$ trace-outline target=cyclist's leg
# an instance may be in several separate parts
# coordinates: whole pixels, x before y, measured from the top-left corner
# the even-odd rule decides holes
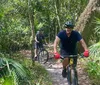
[[[69,63],[69,58],[65,57],[67,58],[64,58],[63,63],[62,61],[63,67],[64,70],[68,65]]]
[[[64,59],[63,60],[62,65],[63,63],[63,67],[64,69],[68,66],[69,62],[69,59],[67,55],[69,55],[68,52],[64,51],[66,50],[61,49],[60,51],[61,57],[62,55]]]
[[[35,41],[34,46],[34,57],[36,57],[37,53],[37,43]]]
[[[35,59],[37,58],[38,48],[38,44],[39,43],[35,42],[35,46],[33,47],[35,47],[34,51],[34,55]]]
[[[62,74],[63,77],[66,77],[67,72],[66,74],[66,69],[69,63],[69,59],[68,56],[65,56],[69,54],[65,51],[66,50],[61,49],[60,52],[61,56],[65,57],[64,58],[62,62],[63,67]]]

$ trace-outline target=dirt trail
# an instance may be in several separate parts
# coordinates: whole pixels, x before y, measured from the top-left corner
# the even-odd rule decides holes
[[[61,62],[57,61],[56,61],[52,58],[50,58],[48,62],[47,63],[43,65],[48,71],[50,75],[53,82],[53,85],[69,85],[67,83],[67,79],[62,77],[61,72],[62,74],[62,66]],[[89,79],[86,73],[85,73],[81,63],[82,62],[78,60],[78,64],[77,68],[78,74],[79,85],[91,85],[89,81]],[[25,51],[21,53],[25,54],[26,56],[30,56],[30,51],[25,52]],[[51,51],[52,51],[51,49],[50,51],[49,54],[50,52],[50,57],[54,57],[53,56],[53,55]]]

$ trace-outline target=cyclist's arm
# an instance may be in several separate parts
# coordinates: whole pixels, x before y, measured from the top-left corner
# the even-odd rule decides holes
[[[37,36],[35,36],[35,41],[38,42],[40,41],[37,40]]]
[[[60,39],[57,35],[56,38],[54,42],[54,53],[58,52],[57,51],[57,46],[60,40]]]
[[[88,49],[88,48],[84,40],[82,39],[78,42],[80,42],[85,51],[89,50]]]

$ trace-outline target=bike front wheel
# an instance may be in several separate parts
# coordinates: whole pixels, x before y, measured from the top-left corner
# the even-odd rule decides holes
[[[72,70],[72,85],[78,85],[78,79],[77,72],[74,68],[74,70]]]
[[[49,58],[49,54],[47,50],[44,49],[41,51],[40,52],[38,55],[38,59],[39,63],[43,64],[47,62]]]
[[[68,85],[71,85],[72,84],[71,73],[71,68],[69,67],[66,69],[68,70],[67,77]]]
[[[68,74],[67,75],[68,85],[78,85],[78,79],[77,72],[74,68],[74,70],[69,67],[68,68]]]

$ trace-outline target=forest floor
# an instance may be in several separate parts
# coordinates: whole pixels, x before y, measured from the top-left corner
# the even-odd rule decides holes
[[[61,73],[62,75],[62,62],[61,64],[60,60],[54,60],[53,55],[53,46],[51,46],[53,45],[49,46],[49,51],[48,49],[50,58],[49,61],[45,64],[43,65],[49,73],[53,83],[53,85],[69,85],[67,83],[67,79],[62,77]],[[78,77],[79,85],[93,85],[89,83],[91,82],[90,81],[88,76],[84,69],[84,66],[80,60],[81,59],[78,59],[78,63],[77,67]],[[30,53],[32,53],[28,50],[21,51],[22,54],[25,54],[25,56],[30,57]]]

